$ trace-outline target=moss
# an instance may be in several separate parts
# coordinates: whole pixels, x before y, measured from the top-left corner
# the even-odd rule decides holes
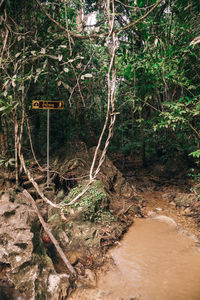
[[[36,300],[46,300],[46,295],[45,291],[40,292],[42,293],[36,295]]]
[[[73,189],[71,191],[62,203],[63,208],[64,206],[64,211],[66,214],[70,212],[71,208],[74,211],[74,215],[80,220],[93,222],[97,223],[102,221],[103,220],[113,219],[113,217],[109,211],[109,197],[104,188],[101,182],[102,181],[97,180],[92,183],[87,192],[83,195],[81,199],[72,205],[70,206],[70,210],[66,208],[65,204],[68,203],[75,197],[80,193],[81,193],[86,186],[87,185],[80,185]]]

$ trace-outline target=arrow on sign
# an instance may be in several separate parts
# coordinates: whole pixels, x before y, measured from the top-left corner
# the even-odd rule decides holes
[[[33,100],[32,103],[32,108],[35,109],[57,109],[61,110],[59,109],[64,109],[64,101],[54,101],[38,100]]]

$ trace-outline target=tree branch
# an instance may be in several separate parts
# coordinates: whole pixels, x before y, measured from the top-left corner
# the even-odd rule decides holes
[[[29,194],[27,190],[24,190],[23,193],[27,199],[31,202],[33,207],[36,212],[41,223],[45,231],[51,240],[60,256],[62,259],[64,263],[67,267],[71,274],[76,277],[76,272],[74,268],[72,266],[64,253],[61,247],[60,247],[58,242],[53,235],[48,224],[45,222],[34,200],[30,194]]]
[[[111,33],[108,32],[100,34],[96,34],[96,33],[89,35],[85,35],[77,34],[74,32],[70,31],[63,26],[50,16],[46,11],[38,0],[35,0],[38,5],[46,16],[63,31],[67,33],[68,36],[72,36],[75,38],[83,39],[98,38],[102,38],[107,36]],[[117,30],[115,30],[115,33],[118,33],[126,30],[129,29],[137,24],[143,20],[159,5],[163,0],[159,0],[146,14],[137,20]]]
[[[117,33],[124,31],[128,29],[129,29],[137,24],[143,20],[157,7],[163,0],[159,0],[146,14],[137,20],[125,26],[120,29],[115,31]]]

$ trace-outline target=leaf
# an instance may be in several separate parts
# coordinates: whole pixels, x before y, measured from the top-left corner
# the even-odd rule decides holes
[[[195,151],[190,153],[189,156],[191,156],[195,158],[200,158],[200,149],[199,149]]]
[[[43,71],[46,67],[47,65],[47,59],[46,59],[43,65]]]
[[[15,58],[19,57],[21,53],[22,52],[18,52],[15,56]]]
[[[86,78],[92,78],[94,76],[92,74],[88,73],[83,75],[82,74],[81,79],[84,80]]]
[[[158,39],[156,38],[154,42],[154,46],[157,47],[158,43]]]
[[[187,88],[190,89],[188,90],[195,89],[197,88],[193,85],[191,85]]]
[[[199,36],[194,39],[192,41],[189,45],[192,46],[190,45],[195,45],[199,43],[200,43],[200,36]]]
[[[72,92],[72,88],[67,84],[63,82],[62,81],[62,86],[63,84],[64,88],[70,91],[71,94]]]
[[[13,79],[12,82],[11,82],[13,87],[15,88],[16,86],[16,84]]]
[[[61,61],[62,61],[63,57],[63,55],[59,54],[58,56],[58,60]]]
[[[9,82],[9,78],[4,84],[4,87],[6,87],[6,86]]]
[[[46,53],[46,49],[44,48],[42,48],[40,52],[41,54],[45,54]]]
[[[15,161],[15,159],[14,158],[10,158],[8,162],[8,164],[13,165],[14,165]]]
[[[53,220],[54,219],[56,219],[54,218],[58,215],[56,214],[52,215],[48,220],[49,222]]]
[[[0,106],[0,111],[3,111],[7,109],[7,107],[6,106],[2,106],[1,108]]]
[[[63,70],[65,71],[63,72],[67,72],[65,73],[69,72],[69,70],[66,66]]]

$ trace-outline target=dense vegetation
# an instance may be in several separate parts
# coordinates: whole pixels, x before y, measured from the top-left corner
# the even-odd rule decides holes
[[[111,151],[142,158],[144,165],[158,157],[164,161],[177,155],[181,157],[200,157],[200,84],[200,61],[199,57],[200,33],[199,15],[200,5],[199,0],[167,0],[159,1],[151,0],[145,1],[117,0],[113,1],[85,0],[13,1],[1,1],[0,14],[1,34],[0,47],[0,138],[2,163],[12,162],[11,158],[18,158],[18,146],[22,144],[22,151],[31,156],[30,137],[31,132],[33,146],[38,157],[46,153],[46,111],[32,109],[32,100],[62,100],[66,103],[63,111],[51,111],[50,120],[51,151],[65,146],[68,141],[77,139],[85,141],[90,147],[97,144],[106,117],[108,88],[107,79],[111,56],[108,50],[112,48],[109,21],[114,16],[113,30],[117,38],[117,49],[115,53],[115,64],[117,75],[115,101],[116,120],[113,138],[110,147]]]

